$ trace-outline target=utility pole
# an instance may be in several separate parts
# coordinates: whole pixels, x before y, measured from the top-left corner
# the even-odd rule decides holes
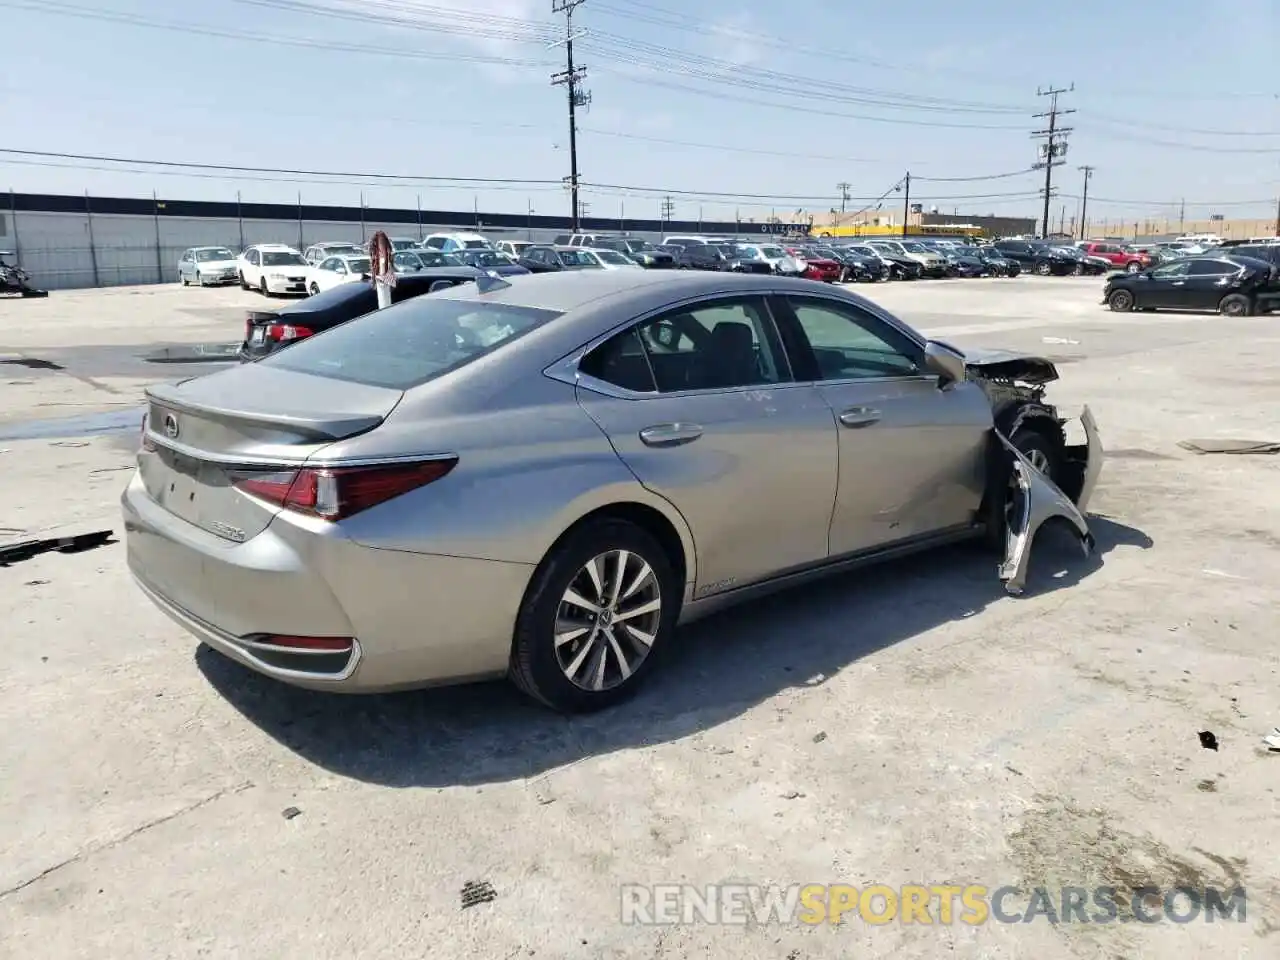
[[[1185,198],[1182,198],[1180,202],[1179,225],[1179,235],[1185,233],[1184,224],[1185,226]]]
[[[1280,237],[1280,199],[1278,199],[1277,204],[1275,228],[1275,233],[1276,237]]]
[[[579,178],[577,147],[576,111],[578,107],[587,107],[591,101],[591,93],[582,89],[581,85],[586,76],[586,69],[582,67],[575,68],[573,53],[573,42],[576,36],[582,36],[573,32],[572,23],[573,12],[585,0],[552,0],[553,14],[564,14],[566,25],[565,39],[550,46],[558,46],[563,41],[566,51],[566,70],[552,75],[551,82],[553,86],[565,85],[567,89],[570,159],[571,168],[568,183],[571,195],[571,225],[573,234],[580,231]]]
[[[671,196],[667,195],[662,200],[660,206],[660,213],[661,221],[665,224],[672,220],[674,213],[675,205]]]
[[[905,175],[902,184],[904,196],[902,235],[905,238],[908,234],[909,208],[910,206],[910,192],[911,176],[908,170]]]
[[[1088,239],[1086,235],[1087,227],[1087,211],[1088,189],[1089,183],[1095,168],[1092,166],[1084,165],[1077,168],[1083,172],[1082,203],[1080,217],[1080,239]]]
[[[840,211],[841,219],[845,215],[848,202],[851,198],[850,194],[851,184],[847,182],[840,182],[837,186],[841,194],[841,200]]]
[[[1047,112],[1034,115],[1036,119],[1047,118],[1049,122],[1047,129],[1033,131],[1032,137],[1045,140],[1040,149],[1042,161],[1034,165],[1033,169],[1045,169],[1045,176],[1042,236],[1047,238],[1049,234],[1050,203],[1052,196],[1052,171],[1054,167],[1062,165],[1065,161],[1061,159],[1067,152],[1066,138],[1073,128],[1058,126],[1057,121],[1060,115],[1075,113],[1074,109],[1058,109],[1058,99],[1060,94],[1074,92],[1074,83],[1068,88],[1059,88],[1037,89],[1037,95],[1050,97],[1050,108]]]

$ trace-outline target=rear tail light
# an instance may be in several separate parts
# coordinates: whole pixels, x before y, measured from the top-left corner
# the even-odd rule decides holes
[[[148,452],[153,452],[156,448],[154,443],[150,438],[148,434],[149,414],[144,414],[141,425],[140,446],[141,450]]]
[[[266,329],[266,339],[276,342],[287,342],[305,338],[314,335],[314,331],[308,327],[289,324],[269,324]]]
[[[244,475],[235,481],[236,487],[243,492],[297,513],[336,522],[442,478],[454,468],[459,460],[451,458],[363,467],[307,468],[263,474],[257,473]]]

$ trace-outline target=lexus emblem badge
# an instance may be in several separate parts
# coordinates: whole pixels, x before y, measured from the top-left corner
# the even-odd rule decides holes
[[[176,416],[170,413],[165,415],[164,422],[164,431],[166,436],[171,439],[175,439],[179,436],[180,430]]]

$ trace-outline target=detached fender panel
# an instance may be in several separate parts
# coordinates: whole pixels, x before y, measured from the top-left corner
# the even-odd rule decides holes
[[[1101,469],[1102,451],[1095,422],[1087,406],[1080,417],[1087,439],[1080,470],[1079,492],[1074,499],[1031,465],[1004,434],[997,430],[996,434],[1011,464],[1012,476],[1016,484],[1016,501],[1006,520],[1005,556],[999,567],[999,576],[1010,594],[1019,595],[1023,592],[1029,566],[1031,543],[1044,523],[1053,518],[1065,519],[1078,535],[1085,557],[1089,556],[1095,544],[1083,512],[1094,489]]]

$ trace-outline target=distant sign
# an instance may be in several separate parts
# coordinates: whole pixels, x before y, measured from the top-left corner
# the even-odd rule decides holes
[[[807,233],[809,229],[809,224],[805,223],[793,223],[789,224],[781,223],[767,223],[759,225],[762,233],[775,234]]]
[[[1210,221],[1219,222],[1224,220],[1224,214],[1211,214],[1209,218]]]

